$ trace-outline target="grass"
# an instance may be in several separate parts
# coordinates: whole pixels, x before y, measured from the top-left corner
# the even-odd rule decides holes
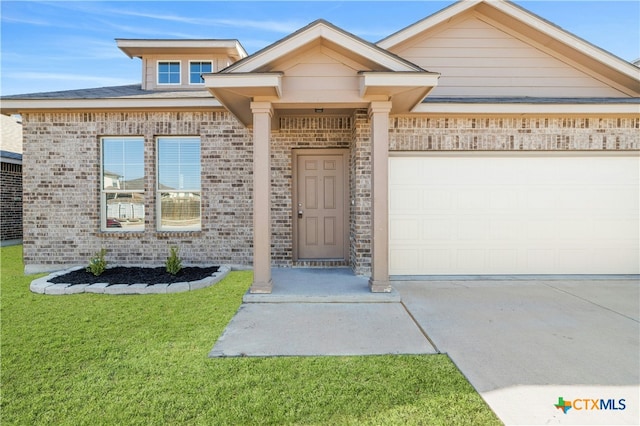
[[[36,276],[23,276],[21,246],[0,248],[1,294],[1,424],[6,425],[35,425],[266,424],[448,424],[500,424],[496,417],[449,359],[445,355],[342,357],[206,358],[210,349],[236,311],[251,280],[251,272],[234,272],[215,286],[198,291],[165,295],[113,296],[90,294],[51,296],[30,293],[28,286]]]

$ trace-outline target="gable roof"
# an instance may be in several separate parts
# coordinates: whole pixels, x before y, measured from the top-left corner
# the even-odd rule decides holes
[[[204,74],[205,85],[218,100],[245,125],[250,125],[254,119],[250,104],[257,99],[270,101],[279,106],[286,104],[291,107],[309,107],[309,104],[332,104],[334,108],[365,106],[372,100],[392,100],[392,112],[407,112],[420,103],[431,89],[437,85],[439,73],[431,73],[417,65],[343,30],[320,18],[290,35],[216,73]],[[330,56],[335,63],[349,63],[349,76],[341,75],[327,83],[332,76],[331,71],[324,77],[329,92],[333,92],[334,98],[326,98],[327,91],[322,89],[317,76],[303,75],[296,76],[282,68],[283,64],[294,62],[319,49],[326,56]],[[305,84],[285,84],[298,78],[318,87],[309,91]],[[343,84],[338,86],[333,86],[339,81]]]
[[[473,13],[478,17],[536,48],[549,54],[598,78],[630,96],[640,96],[640,69],[628,62],[596,46],[542,18],[506,0],[460,0],[460,1],[387,37],[376,43],[379,47],[393,51],[424,33],[432,30],[464,14]]]
[[[2,96],[1,113],[8,114],[31,110],[88,109],[208,109],[225,107],[247,124],[252,120],[248,104],[252,97],[278,99],[282,97],[284,73],[278,69],[291,59],[317,48],[333,51],[347,60],[357,72],[360,87],[355,96],[359,98],[352,102],[394,97],[395,112],[520,113],[637,113],[640,96],[640,68],[633,65],[589,43],[507,0],[462,0],[389,36],[374,45],[322,19],[315,21],[280,40],[216,73],[205,75],[205,90],[143,90],[140,85],[132,85],[7,96]],[[454,19],[465,19],[470,16],[479,19],[512,37],[589,75],[603,85],[616,89],[621,96],[591,94],[585,99],[568,95],[545,94],[484,97],[480,94],[458,99],[450,96],[437,98],[425,97],[437,83],[438,74],[425,71],[432,66],[427,62],[421,67],[397,54],[420,37],[438,32]],[[129,56],[141,54],[143,50],[148,53],[158,48],[179,49],[190,46],[198,51],[211,47],[239,49],[235,40],[159,40],[117,39],[118,45]]]
[[[331,46],[334,50],[359,55],[363,60],[367,60],[373,65],[371,70],[382,71],[403,71],[426,72],[422,68],[388,51],[353,34],[349,33],[325,20],[318,19],[286,37],[231,65],[219,73],[260,72],[269,71],[269,65],[275,61],[286,56],[318,40]]]

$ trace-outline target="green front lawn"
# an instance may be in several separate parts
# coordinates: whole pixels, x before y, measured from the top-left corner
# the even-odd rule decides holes
[[[192,292],[163,295],[114,296],[90,294],[51,296],[31,293],[27,287],[36,276],[23,276],[21,246],[1,248],[1,424],[6,425],[66,425],[268,424],[499,424],[497,418],[447,357],[443,355],[409,356],[247,358],[209,359],[207,354],[238,308],[251,280],[251,272],[234,272],[216,286]]]

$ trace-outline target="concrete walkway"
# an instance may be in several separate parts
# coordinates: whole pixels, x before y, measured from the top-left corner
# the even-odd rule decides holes
[[[399,293],[372,294],[368,287],[368,279],[354,276],[348,268],[322,269],[296,269],[274,268],[272,272],[273,290],[271,294],[246,294],[239,310],[216,343],[209,356],[295,356],[333,355],[412,354],[431,354],[436,352],[401,303]]]
[[[640,287],[638,279],[584,280],[399,281],[393,282],[394,292],[389,294],[369,294],[366,279],[353,276],[348,269],[323,270],[295,269],[274,269],[274,292],[270,295],[249,295],[212,350],[210,356],[349,355],[412,353],[417,354],[445,353],[449,356],[505,424],[638,424],[640,400]],[[555,407],[559,398],[574,404],[566,413]],[[357,303],[359,294],[364,302]]]

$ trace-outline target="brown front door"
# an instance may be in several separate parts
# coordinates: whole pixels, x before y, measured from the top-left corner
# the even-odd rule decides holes
[[[346,259],[347,249],[347,199],[348,189],[347,185],[348,150],[301,150],[294,152],[295,173],[294,178],[294,239],[296,244],[297,260]]]

